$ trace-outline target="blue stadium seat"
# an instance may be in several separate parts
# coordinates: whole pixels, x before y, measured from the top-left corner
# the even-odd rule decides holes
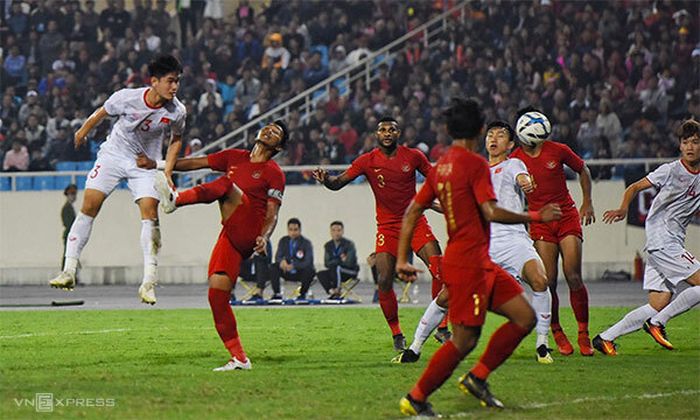
[[[324,45],[315,45],[310,48],[310,53],[319,52],[321,55],[322,65],[327,68],[329,63],[329,54],[328,47]]]
[[[58,190],[62,190],[66,188],[71,182],[71,177],[69,176],[54,176],[55,186],[54,184],[54,189]]]
[[[33,177],[18,177],[15,179],[16,185],[16,190],[19,191],[25,191],[32,190],[33,186]]]
[[[53,190],[55,187],[55,176],[33,176],[33,190]]]
[[[205,177],[204,182],[211,182],[215,180],[221,176],[220,174],[210,174]]]
[[[96,157],[98,151],[101,144],[101,142],[99,142],[91,140],[89,143],[91,157],[93,160],[97,158]]]
[[[348,85],[346,76],[341,78],[337,79],[332,83],[338,90],[341,96],[345,94],[348,90]]]
[[[59,171],[73,171],[77,170],[77,162],[74,162],[66,161],[64,162],[57,162],[55,166],[56,170]]]
[[[0,191],[9,191],[11,188],[11,178],[9,177],[3,176],[1,177],[0,178]]]
[[[95,161],[81,161],[79,162],[75,162],[77,167],[77,170],[84,171],[88,171],[92,169],[94,165]]]
[[[86,180],[87,180],[86,176],[80,176],[76,177],[76,185],[80,191],[85,189]]]
[[[185,175],[181,174],[178,176],[177,185],[179,188],[183,188],[186,184],[188,184],[192,181],[192,177],[189,175]]]

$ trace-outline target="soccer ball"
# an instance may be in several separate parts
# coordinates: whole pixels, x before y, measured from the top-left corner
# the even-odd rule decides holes
[[[544,114],[537,112],[527,112],[519,118],[516,124],[516,130],[518,138],[522,143],[528,146],[534,146],[546,140],[551,135],[551,125],[548,119]]]

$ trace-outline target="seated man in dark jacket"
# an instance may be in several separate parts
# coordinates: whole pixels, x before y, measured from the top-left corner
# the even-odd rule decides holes
[[[349,279],[357,276],[359,270],[355,245],[352,241],[343,237],[344,233],[344,224],[340,221],[333,221],[330,226],[331,240],[324,245],[324,264],[326,269],[317,273],[318,278],[331,299],[335,299],[340,298],[341,290],[340,284]]]
[[[280,288],[280,276],[286,280],[300,282],[301,284],[301,290],[298,299],[303,300],[306,296],[315,274],[313,258],[313,250],[311,242],[301,235],[301,223],[299,219],[295,218],[291,218],[287,223],[288,235],[280,239],[278,245],[274,263],[271,268],[271,281],[274,294],[271,301],[282,299]]]

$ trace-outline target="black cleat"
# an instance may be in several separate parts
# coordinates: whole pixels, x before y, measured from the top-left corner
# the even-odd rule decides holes
[[[394,350],[397,351],[404,351],[406,347],[406,340],[403,334],[400,333],[393,336],[393,340]]]
[[[468,373],[459,378],[459,388],[466,394],[470,394],[476,397],[480,402],[482,406],[501,409],[505,408],[504,404],[491,393],[487,382],[478,378],[471,373]]]
[[[617,345],[612,341],[604,340],[600,335],[596,335],[592,341],[592,345],[595,349],[604,354],[610,356],[617,356]]]
[[[452,334],[447,327],[441,327],[443,328],[438,328],[437,332],[434,334],[434,338],[441,344],[443,344],[451,339],[452,335]]]
[[[439,417],[433,410],[431,404],[426,401],[422,402],[416,401],[408,394],[400,400],[400,409],[401,413],[407,416]]]
[[[410,349],[406,349],[391,360],[392,363],[402,364],[405,363],[414,363],[418,361],[421,355],[415,353],[414,351]]]

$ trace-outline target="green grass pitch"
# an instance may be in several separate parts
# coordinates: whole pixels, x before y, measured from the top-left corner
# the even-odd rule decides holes
[[[53,393],[55,400],[78,399],[113,399],[112,407],[82,407],[54,404],[53,416],[126,418],[294,418],[363,419],[400,417],[398,402],[418,378],[437,345],[432,338],[418,364],[394,365],[388,362],[394,355],[390,333],[378,308],[309,308],[282,309],[234,308],[243,342],[253,364],[253,370],[216,373],[210,370],[225,363],[228,355],[216,334],[209,310],[53,311],[3,312],[0,316],[0,418],[8,419],[46,416],[27,403],[38,393]],[[445,416],[516,418],[700,418],[700,311],[694,310],[670,322],[668,333],[677,350],[665,351],[641,331],[619,339],[620,355],[614,358],[599,355],[587,359],[577,354],[566,358],[556,354],[554,365],[538,365],[534,359],[534,336],[527,337],[509,361],[490,377],[491,389],[509,408],[498,413],[480,407],[474,398],[460,394],[455,380],[473,364],[502,318],[490,314],[479,346],[461,365],[443,387],[430,398],[436,410]],[[624,316],[628,308],[592,308],[592,335]],[[409,338],[423,309],[401,307],[402,325]],[[574,322],[569,309],[562,310],[564,326],[574,332]]]

